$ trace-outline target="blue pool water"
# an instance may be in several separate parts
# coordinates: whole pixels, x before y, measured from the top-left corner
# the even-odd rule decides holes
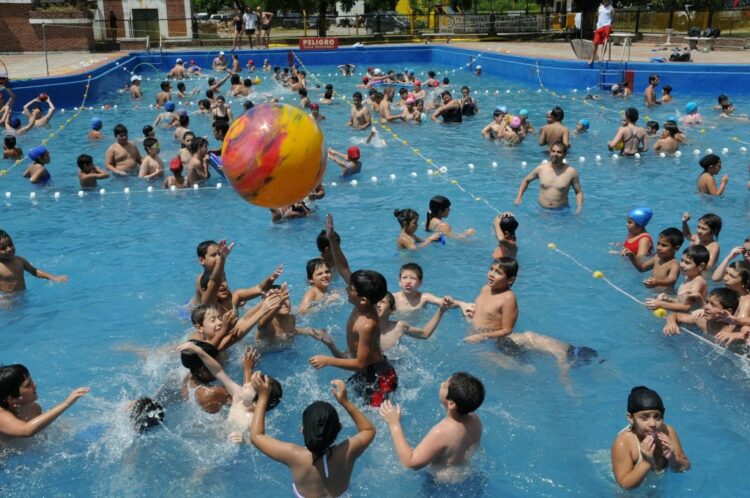
[[[404,406],[404,430],[413,445],[443,416],[437,396],[438,384],[456,370],[468,370],[484,381],[488,396],[478,412],[486,427],[473,478],[459,486],[437,485],[423,473],[401,469],[382,419],[370,411],[379,435],[357,465],[350,490],[354,496],[594,496],[622,494],[610,472],[609,446],[625,421],[625,402],[631,386],[645,384],[663,395],[667,421],[676,427],[694,468],[686,474],[650,477],[636,496],[740,495],[749,483],[745,468],[750,452],[748,369],[745,362],[719,352],[688,335],[665,339],[660,330],[664,322],[547,246],[551,242],[640,299],[651,296],[628,261],[609,253],[610,243],[625,238],[625,212],[638,205],[649,205],[656,213],[649,226],[651,234],[680,223],[682,213],[717,212],[723,219],[722,254],[748,236],[747,160],[732,137],[747,135],[716,121],[688,131],[690,142],[679,159],[647,155],[641,160],[611,161],[603,143],[614,135],[623,101],[605,98],[594,106],[582,105],[579,92],[555,95],[508,81],[461,72],[447,73],[457,91],[463,83],[477,91],[481,115],[458,126],[393,124],[392,129],[407,146],[381,132],[386,146],[361,144],[365,136],[343,126],[349,107],[342,103],[322,108],[327,145],[340,150],[359,143],[364,167],[355,187],[342,182],[335,164],[326,173],[327,194],[311,218],[273,226],[268,211],[245,204],[230,188],[146,194],[144,183],[135,178],[102,180],[109,194],[78,197],[75,159],[79,153],[90,153],[100,166],[115,123],[126,122],[134,139],[157,112],[133,104],[117,91],[95,96],[91,105],[118,104],[117,110],[85,111],[51,142],[53,187],[30,189],[17,168],[0,180],[0,190],[13,195],[2,199],[3,228],[13,236],[18,253],[48,272],[71,275],[68,285],[28,279],[29,292],[3,301],[1,363],[26,363],[37,383],[41,402],[47,408],[60,401],[75,387],[89,385],[91,392],[38,437],[5,450],[0,471],[2,496],[209,496],[289,496],[290,480],[287,470],[247,446],[229,445],[218,417],[204,414],[191,403],[170,403],[165,428],[137,441],[126,428],[126,401],[171,389],[183,373],[173,349],[192,327],[178,316],[199,271],[194,250],[199,240],[224,238],[237,242],[226,270],[231,287],[255,284],[282,261],[295,304],[306,289],[304,262],[317,255],[314,240],[330,211],[352,267],[379,269],[396,290],[398,268],[407,261],[417,261],[425,270],[424,290],[472,301],[483,284],[495,241],[490,226],[495,213],[485,202],[518,215],[520,272],[515,287],[521,309],[516,331],[531,330],[597,349],[606,362],[573,370],[573,395],[566,392],[549,357],[530,357],[535,372],[504,370],[494,362],[492,344],[468,345],[462,342],[468,328],[456,311],[447,314],[431,341],[406,340],[389,354],[400,376],[396,400]],[[536,206],[537,185],[532,185],[518,209],[511,205],[522,177],[544,157],[532,136],[519,147],[509,148],[484,141],[479,134],[497,103],[526,109],[538,130],[549,107],[562,104],[569,127],[582,117],[591,119],[591,132],[576,138],[568,159],[579,168],[585,195],[583,214],[545,212]],[[265,354],[259,367],[282,381],[284,400],[268,417],[269,434],[301,444],[301,410],[314,399],[331,399],[327,381],[349,374],[332,368],[314,372],[305,362],[310,355],[325,353],[322,345],[302,336],[291,348]],[[455,229],[477,228],[477,236],[407,255],[395,251],[398,228],[393,209],[411,207],[424,217],[429,199],[439,193],[454,201],[449,221]],[[725,197],[708,199],[693,193],[699,169],[692,149],[731,149],[722,164],[731,179]],[[350,305],[340,303],[300,321],[329,329],[340,344]],[[331,65],[310,69],[349,97],[357,80],[335,76]],[[104,119],[106,140],[93,144],[85,138],[91,116]],[[159,131],[163,159],[169,160],[177,150],[170,133]],[[650,113],[661,122],[689,99],[678,93],[676,105]],[[197,135],[211,135],[208,118],[190,116]],[[227,365],[232,378],[241,376],[237,347]],[[264,81],[259,88],[296,103],[292,96]],[[27,149],[49,135],[39,129],[21,143]],[[152,101],[158,82],[145,81],[146,105]],[[425,173],[446,165],[448,181]],[[145,359],[125,350],[134,345],[149,351]],[[748,109],[750,100],[734,98],[740,113]],[[430,310],[410,320],[421,325],[430,317]],[[708,117],[713,99],[698,100]],[[353,433],[353,423],[342,418],[345,436]],[[432,166],[414,155],[412,147],[433,160]],[[53,129],[71,114],[56,115]],[[453,69],[419,65],[415,70]]]

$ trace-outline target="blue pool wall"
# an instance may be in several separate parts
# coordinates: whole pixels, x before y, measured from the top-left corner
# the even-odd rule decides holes
[[[202,67],[209,68],[218,50],[208,51],[154,52],[132,52],[129,56],[105,64],[85,73],[65,76],[13,81],[10,85],[19,98],[15,111],[20,111],[20,105],[42,92],[54,95],[56,107],[70,109],[81,104],[85,88],[90,76],[90,88],[86,105],[105,104],[106,97],[113,88],[123,87],[128,83],[133,69],[145,77],[163,77],[178,56],[186,60],[193,59]],[[750,95],[750,65],[721,64],[705,65],[690,63],[637,63],[628,63],[626,69],[634,72],[634,93],[640,93],[647,86],[649,74],[660,74],[662,85],[669,84],[674,88],[674,95],[681,94],[712,97],[724,93],[735,96]],[[359,48],[342,48],[331,51],[294,51],[306,65],[313,66],[354,63],[361,67],[379,65],[385,68],[403,69],[415,64],[433,64],[437,67],[458,69],[466,66],[470,57],[475,58],[481,53],[471,49],[426,45],[407,45],[403,46],[375,46]],[[597,65],[590,69],[584,61],[556,60],[525,57],[485,51],[478,60],[486,74],[534,86],[541,84],[548,89],[558,91],[575,89],[596,88],[599,78]],[[272,65],[286,66],[290,49],[274,49],[265,51],[238,51],[243,64],[250,57],[259,68],[266,57]],[[560,44],[560,51],[570,50],[567,45]]]

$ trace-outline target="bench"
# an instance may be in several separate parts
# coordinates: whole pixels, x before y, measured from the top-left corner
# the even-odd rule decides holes
[[[425,39],[425,44],[428,44],[431,39],[440,38],[446,38],[446,43],[450,43],[450,41],[455,35],[455,33],[441,33],[427,32],[423,32],[420,36]]]
[[[699,42],[706,42],[706,48],[702,51],[708,52],[713,51],[716,39],[716,37],[691,37],[689,36],[684,38],[688,43],[690,50],[699,50],[698,46]]]

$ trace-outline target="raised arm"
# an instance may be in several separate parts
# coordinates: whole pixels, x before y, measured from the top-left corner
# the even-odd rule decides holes
[[[690,241],[692,237],[692,233],[688,223],[691,218],[690,212],[684,212],[682,219],[682,229],[684,237],[686,240]]]
[[[16,418],[14,414],[7,410],[0,408],[0,434],[12,437],[29,437],[33,436],[48,426],[79,399],[91,390],[87,387],[82,387],[71,392],[64,402],[28,421],[24,421]]]
[[[404,333],[412,337],[420,339],[428,339],[434,333],[438,326],[442,317],[449,306],[448,298],[444,298],[443,301],[438,308],[435,313],[423,328],[421,329],[406,324],[404,328]]]
[[[728,255],[714,271],[711,278],[714,282],[718,282],[722,280],[727,268],[733,259],[738,256],[744,253],[744,246],[739,246],[733,248]]]
[[[428,465],[434,460],[443,452],[445,445],[440,441],[446,438],[437,426],[432,428],[428,435],[418,444],[416,448],[412,449],[405,437],[400,420],[401,416],[401,409],[399,405],[393,405],[389,400],[384,401],[379,410],[380,415],[384,418],[388,425],[396,452],[402,466],[416,470],[420,469]]]
[[[341,249],[339,240],[334,235],[334,223],[332,215],[328,213],[326,220],[326,232],[329,242],[334,264],[337,270],[346,284],[349,285],[351,277],[351,272],[348,261]]]
[[[258,394],[258,399],[256,403],[250,430],[250,441],[257,449],[267,456],[276,461],[289,465],[294,461],[296,452],[299,451],[299,447],[293,444],[280,441],[272,437],[265,434],[265,415],[267,408],[270,395],[270,383],[268,377],[256,371],[252,376],[252,385]]]
[[[356,435],[348,439],[348,445],[346,453],[346,462],[351,465],[366,449],[370,445],[374,439],[376,434],[376,430],[373,424],[348,398],[345,384],[343,380],[331,380],[333,394],[338,403],[345,409],[355,424],[358,431]]]
[[[219,245],[218,254],[216,258],[216,262],[206,288],[202,293],[201,300],[201,304],[211,304],[215,303],[218,290],[224,279],[224,269],[226,260],[234,246],[234,242],[228,245],[225,240],[220,240]]]
[[[227,391],[232,397],[239,396],[241,393],[242,388],[228,376],[220,364],[212,357],[201,348],[191,342],[186,342],[178,346],[177,350],[183,352],[189,352],[198,356],[206,368],[210,371],[213,376],[223,384]]]

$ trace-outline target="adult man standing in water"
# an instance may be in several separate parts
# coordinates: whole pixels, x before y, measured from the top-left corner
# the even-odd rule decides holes
[[[550,147],[550,162],[544,162],[536,167],[533,171],[522,180],[515,202],[515,206],[520,204],[524,193],[530,183],[537,179],[540,180],[539,204],[544,208],[553,209],[565,208],[569,206],[568,193],[571,187],[576,192],[577,215],[583,208],[583,194],[577,170],[563,161],[566,155],[567,149],[563,143],[557,142]]]

